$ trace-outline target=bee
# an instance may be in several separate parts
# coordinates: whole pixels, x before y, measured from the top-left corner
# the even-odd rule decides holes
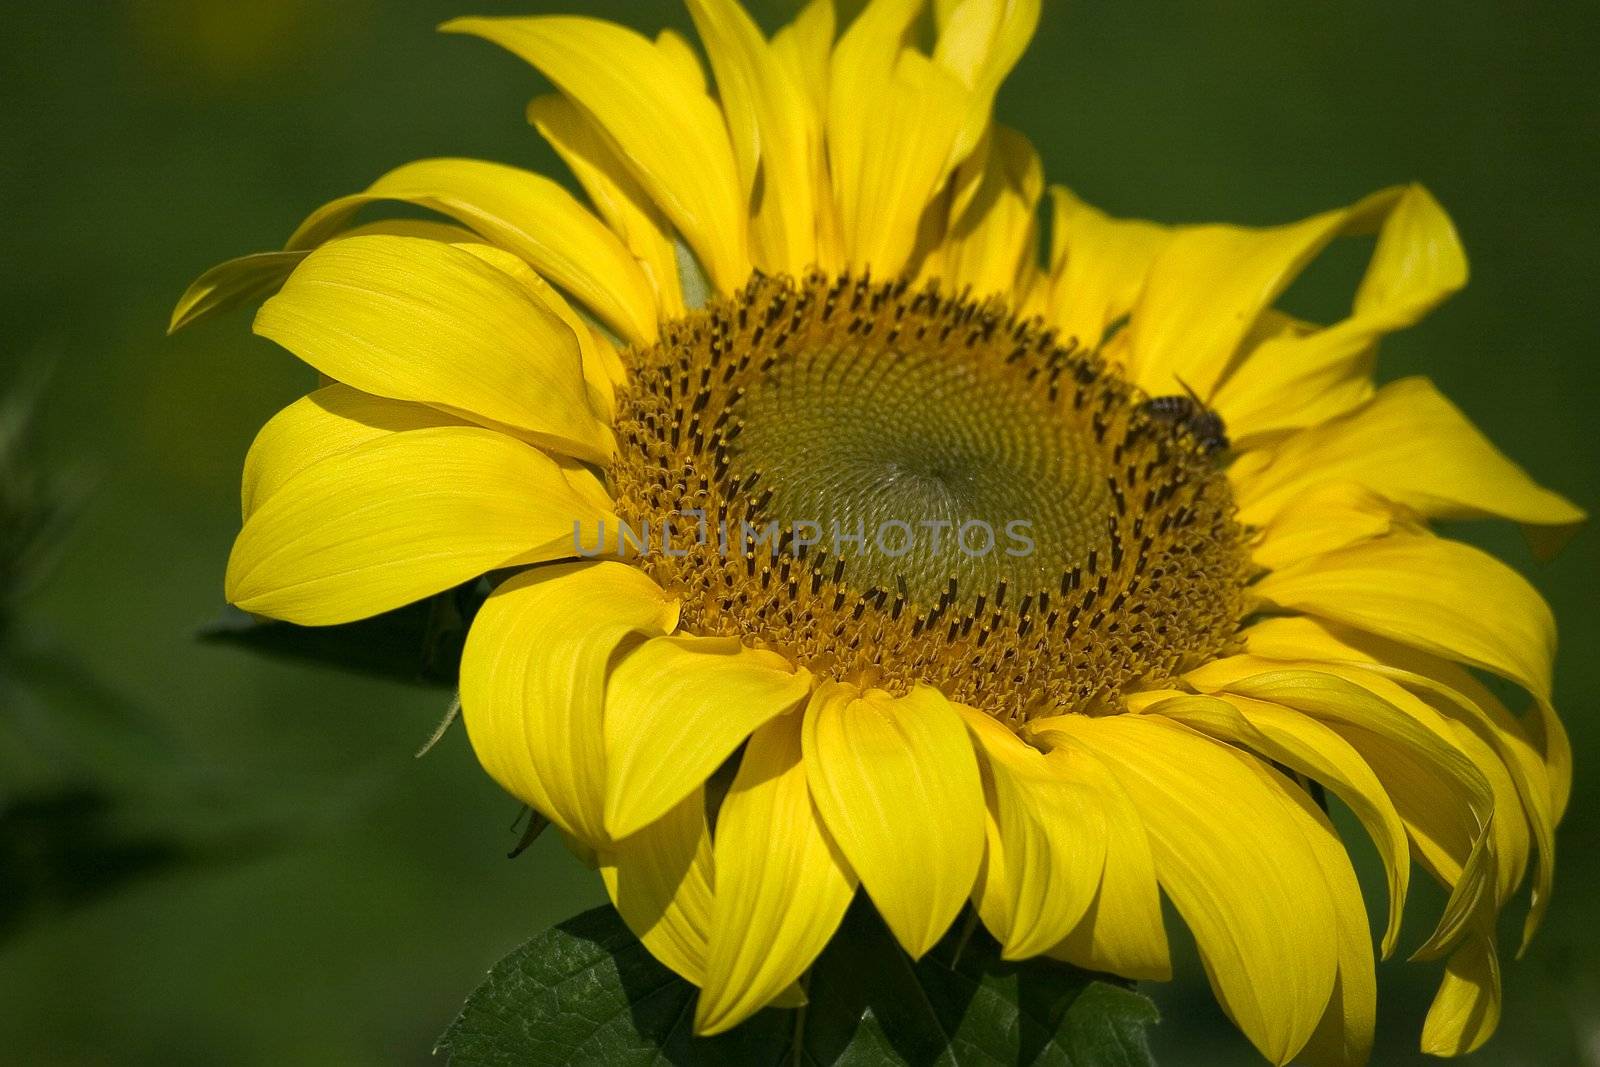
[[[1184,394],[1166,395],[1151,398],[1143,403],[1142,410],[1153,419],[1188,431],[1207,454],[1225,452],[1230,446],[1224,423],[1220,415],[1208,407],[1188,384],[1179,379],[1179,384],[1184,388]]]

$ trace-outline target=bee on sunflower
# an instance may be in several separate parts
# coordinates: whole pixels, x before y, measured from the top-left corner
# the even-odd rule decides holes
[[[1036,211],[1047,190],[1035,149],[991,117],[994,93],[1033,35],[1039,0],[934,0],[932,51],[915,44],[923,0],[874,0],[840,33],[830,0],[815,0],[769,39],[734,0],[687,0],[712,76],[687,41],[581,17],[467,18],[446,24],[522,56],[555,86],[527,115],[571,169],[589,204],[549,177],[486,161],[435,158],[403,166],[311,214],[285,247],[215,267],[184,295],[173,326],[269,293],[254,325],[329,381],[264,426],[244,463],[242,528],[227,567],[227,598],[248,612],[310,626],[364,619],[489,574],[495,583],[466,640],[459,701],[482,766],[594,862],[618,911],[657,959],[697,986],[696,1031],[726,1031],[768,1004],[788,1004],[860,888],[911,955],[926,953],[970,901],[1009,959],[1044,956],[1138,980],[1170,976],[1163,893],[1192,933],[1220,1005],[1267,1060],[1361,1064],[1371,1049],[1376,990],[1367,912],[1343,843],[1318,800],[1334,794],[1373,840],[1388,878],[1380,953],[1394,953],[1414,863],[1449,892],[1443,915],[1413,958],[1446,961],[1421,1044],[1439,1055],[1478,1048],[1499,1018],[1498,914],[1528,879],[1530,938],[1552,890],[1553,834],[1569,795],[1572,756],[1550,698],[1556,626],[1539,594],[1501,561],[1429,530],[1433,519],[1510,518],[1550,547],[1585,517],[1502,455],[1424,378],[1374,385],[1375,347],[1466,283],[1466,259],[1447,215],[1421,186],[1395,187],[1287,226],[1167,225],[1111,217],[1054,186],[1047,243]],[[1347,318],[1325,326],[1299,320],[1273,306],[1295,276],[1337,237],[1377,236]],[[390,201],[426,208],[441,219],[354,223],[362,207]],[[702,535],[652,547],[648,530],[698,520]],[[1530,699],[1524,714],[1501,703],[1493,678]],[[601,557],[606,528],[635,535]]]

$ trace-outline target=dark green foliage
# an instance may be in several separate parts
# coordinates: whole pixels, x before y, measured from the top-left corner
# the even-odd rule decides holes
[[[150,713],[98,679],[75,654],[62,650],[30,622],[27,599],[48,577],[85,492],[84,474],[41,464],[29,449],[34,403],[41,377],[34,377],[0,397],[0,944],[36,919],[87,904],[144,877],[243,854],[261,844],[261,832],[234,821],[212,826],[192,813],[204,810],[217,793]]]
[[[0,401],[0,641],[13,622],[17,606],[47,576],[59,551],[62,537],[86,490],[81,472],[44,471],[30,456],[29,444],[37,399],[48,376],[40,370],[11,387]]]
[[[914,1065],[1033,1064],[1061,1067],[1138,1067],[1152,1063],[1143,1031],[1157,1018],[1151,1001],[1117,981],[1046,961],[1011,963],[999,960],[997,944],[980,929],[954,931],[920,962],[905,956],[864,899],[859,899],[808,978],[809,1005],[800,1011],[768,1009],[727,1034],[705,1039],[692,1036],[695,989],[655,961],[609,907],[591,910],[540,934],[497,964],[440,1040],[439,1048],[456,1067],[531,1067],[544,1064],[807,1065],[910,1064]]]

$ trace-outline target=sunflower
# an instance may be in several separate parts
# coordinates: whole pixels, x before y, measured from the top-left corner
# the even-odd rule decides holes
[[[227,568],[227,598],[247,611],[310,626],[354,621],[489,576],[461,661],[461,706],[474,751],[493,779],[551,821],[598,869],[615,906],[656,958],[700,988],[694,1024],[705,1035],[732,1027],[765,1005],[801,1003],[803,977],[861,887],[908,954],[926,953],[969,902],[1010,958],[1045,956],[1139,980],[1170,977],[1162,895],[1191,930],[1220,1005],[1269,1061],[1363,1062],[1375,1022],[1374,948],[1356,876],[1323,800],[1333,794],[1375,844],[1388,880],[1380,952],[1393,953],[1414,863],[1449,893],[1441,918],[1413,957],[1445,963],[1421,1045],[1443,1055],[1476,1049],[1499,1017],[1498,914],[1529,880],[1528,937],[1550,899],[1554,829],[1569,797],[1571,753],[1550,699],[1555,623],[1535,589],[1496,558],[1430,531],[1430,520],[1499,517],[1525,524],[1547,548],[1584,515],[1503,456],[1424,378],[1374,384],[1375,347],[1466,283],[1466,260],[1448,217],[1424,188],[1404,185],[1286,226],[1166,225],[1111,217],[1054,186],[1042,234],[1043,171],[1026,137],[991,120],[994,93],[1033,35],[1039,0],[936,0],[927,51],[922,0],[875,0],[840,34],[825,0],[768,39],[734,0],[688,0],[712,76],[688,42],[582,17],[462,18],[443,29],[488,39],[532,63],[556,88],[527,111],[587,195],[587,206],[551,178],[486,161],[436,158],[406,165],[311,214],[285,247],[215,267],[184,295],[173,325],[267,294],[253,328],[319,370],[327,383],[268,422],[244,462],[242,528]],[[1273,306],[1292,280],[1337,237],[1376,235],[1347,318],[1325,326]],[[437,220],[355,221],[380,201],[430,209]]]

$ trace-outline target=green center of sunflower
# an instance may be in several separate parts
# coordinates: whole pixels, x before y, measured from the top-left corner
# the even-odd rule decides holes
[[[826,557],[845,560],[846,570],[859,585],[891,589],[913,603],[933,603],[954,584],[969,599],[984,591],[1037,589],[1106,543],[1105,515],[1110,504],[1101,455],[1079,426],[1057,419],[1045,397],[1021,375],[987,372],[975,362],[926,347],[850,343],[800,350],[753,381],[732,408],[742,430],[729,445],[731,473],[743,483],[771,487],[757,512],[785,529],[814,525],[816,566]]]
[[[1226,481],[1202,441],[1148,411],[1145,397],[1099,360],[997,306],[941,297],[935,290],[816,276],[803,281],[757,278],[741,294],[664,327],[658,344],[631,352],[630,388],[618,399],[619,455],[607,474],[621,519],[656,539],[635,561],[682,598],[683,629],[774,648],[820,674],[899,689],[921,681],[1010,722],[1067,710],[1098,710],[1135,681],[1171,674],[1228,648],[1246,609],[1247,562]]]

